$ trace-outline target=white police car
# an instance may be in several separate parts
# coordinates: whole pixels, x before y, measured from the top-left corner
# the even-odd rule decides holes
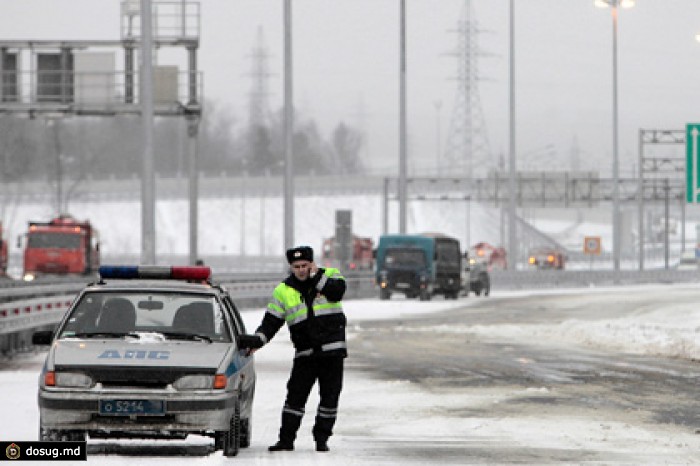
[[[252,407],[256,378],[253,358],[237,346],[237,337],[245,333],[244,324],[229,294],[223,287],[210,284],[210,267],[104,266],[99,269],[101,279],[81,291],[54,332],[36,332],[33,338],[34,344],[51,344],[39,381],[40,440],[84,440],[87,436],[94,438],[185,438],[189,433],[213,437],[215,449],[223,449],[224,456],[235,456],[240,448],[250,446],[252,427]]]

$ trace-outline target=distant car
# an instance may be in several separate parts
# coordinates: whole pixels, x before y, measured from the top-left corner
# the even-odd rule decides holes
[[[465,262],[468,264],[465,268],[462,279],[462,294],[468,296],[471,291],[478,296],[482,294],[487,297],[490,293],[490,277],[487,265],[482,262],[476,261],[472,258]]]
[[[248,447],[251,441],[252,409],[256,377],[253,357],[237,346],[237,336],[245,333],[244,323],[228,292],[222,287],[209,283],[210,267],[167,267],[159,266],[117,267],[102,266],[99,270],[101,281],[86,286],[79,294],[54,332],[36,332],[33,337],[33,344],[51,344],[38,382],[39,437],[42,441],[85,440],[87,436],[94,438],[152,438],[183,439],[192,434],[213,437],[215,449],[222,449],[225,456],[235,456],[241,447]]]
[[[530,250],[528,256],[528,264],[537,269],[548,269],[563,270],[565,266],[566,257],[564,253],[554,248],[537,248]]]

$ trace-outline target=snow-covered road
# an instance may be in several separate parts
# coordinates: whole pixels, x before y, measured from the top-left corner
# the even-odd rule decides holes
[[[312,394],[294,452],[270,453],[266,450],[276,439],[292,351],[286,330],[282,330],[272,343],[256,354],[258,379],[254,410],[252,447],[242,450],[235,459],[210,450],[211,439],[193,437],[181,442],[143,440],[121,441],[88,440],[88,464],[123,465],[187,464],[306,465],[320,464],[351,465],[384,465],[441,463],[452,464],[486,463],[489,451],[511,450],[514,459],[520,447],[551,449],[563,453],[549,462],[556,463],[567,456],[566,452],[582,449],[608,453],[606,464],[641,463],[691,464],[699,460],[700,440],[696,434],[678,429],[650,430],[621,423],[593,421],[588,417],[547,418],[519,417],[474,417],[467,414],[470,407],[480,407],[507,402],[509,398],[523,395],[523,388],[463,392],[458,386],[427,390],[422,386],[403,381],[382,379],[364,369],[352,353],[355,334],[362,331],[362,323],[371,320],[411,317],[480,303],[479,299],[469,298],[456,301],[360,300],[347,302],[345,307],[349,318],[350,351],[336,434],[331,440],[329,453],[315,453],[310,430],[318,397]],[[644,352],[646,348],[658,354],[662,342],[683,337],[685,349],[695,352],[700,345],[700,310],[675,307],[670,301],[667,309],[644,312],[623,321],[611,319],[591,325],[573,322],[536,329],[541,336],[565,328],[569,338],[596,339],[606,346],[620,341],[620,332],[626,327],[624,351]],[[5,441],[36,440],[37,429],[36,385],[43,354],[22,356],[5,365],[0,374],[1,439]],[[254,330],[262,316],[262,309],[244,311],[248,331]],[[523,329],[474,327],[475,332],[507,332],[517,338]],[[687,289],[693,285],[678,286],[658,285],[659,293]],[[492,297],[516,297],[525,293],[495,291]],[[546,388],[534,386],[524,390],[534,396]],[[606,290],[599,290],[601,302],[605,302]]]

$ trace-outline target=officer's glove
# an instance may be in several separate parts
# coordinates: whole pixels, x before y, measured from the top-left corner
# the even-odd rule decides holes
[[[237,340],[238,345],[239,349],[257,349],[263,347],[263,342],[262,338],[258,335],[249,335],[245,334],[243,335],[238,335]]]

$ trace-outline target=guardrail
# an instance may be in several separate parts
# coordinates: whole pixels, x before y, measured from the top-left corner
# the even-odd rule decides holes
[[[51,328],[58,323],[79,291],[85,286],[85,281],[81,282],[23,285],[10,288],[0,288],[0,355],[6,356],[31,347],[31,334],[38,330]],[[610,270],[563,271],[547,270],[517,271],[495,271],[491,273],[491,291],[500,290],[562,288],[655,283],[700,283],[700,271],[661,270],[637,271],[625,270],[617,272]],[[224,285],[230,292],[235,302],[241,309],[265,307],[274,288],[284,276],[278,273],[254,274],[222,274],[213,276],[213,281]],[[373,275],[369,272],[346,274],[347,288],[346,299],[357,299],[377,296]]]
[[[491,276],[492,290],[505,289],[539,289],[543,288],[605,286],[640,284],[651,283],[687,283],[700,282],[700,270],[694,271],[668,269],[640,270],[622,270],[618,272],[611,270],[538,270],[516,271],[492,271]]]

